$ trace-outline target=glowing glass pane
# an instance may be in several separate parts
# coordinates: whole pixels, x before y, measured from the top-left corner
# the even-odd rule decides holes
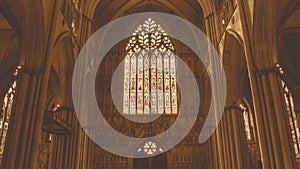
[[[243,110],[243,115],[245,128],[246,138],[249,142],[252,138],[251,133],[250,122],[250,118],[251,120],[250,116],[249,112],[248,112],[246,107],[242,104],[240,105]]]
[[[150,155],[154,154],[157,150],[157,146],[155,142],[150,141],[146,143],[145,143],[144,147],[142,148],[144,148],[144,152],[148,155]]]
[[[284,96],[287,110],[289,123],[291,131],[292,139],[294,146],[295,154],[299,154],[300,152],[300,134],[298,122],[296,114],[294,107],[294,104],[292,94],[290,93],[288,88],[284,82],[285,81],[281,81],[284,93]]]
[[[176,62],[174,54],[174,48],[170,39],[160,25],[156,23],[153,19],[149,18],[142,24],[138,26],[138,27],[132,35],[126,47],[126,53],[124,69],[124,86],[123,109],[123,114],[160,114],[164,113],[169,114],[177,114],[177,102],[176,79]]]
[[[12,110],[14,99],[15,91],[17,82],[15,81],[8,90],[3,100],[1,112],[0,117],[0,140],[1,138],[0,145],[0,158],[2,158],[4,152],[6,140],[7,134],[9,127],[10,118]]]

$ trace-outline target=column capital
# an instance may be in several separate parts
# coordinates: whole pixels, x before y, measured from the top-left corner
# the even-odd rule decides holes
[[[207,16],[206,15],[204,19],[207,20],[214,15],[214,12],[209,13]]]
[[[17,76],[21,74],[26,74],[35,75],[37,76],[41,74],[42,73],[42,69],[40,68],[35,68],[35,69],[20,65],[15,69],[15,71],[14,75]]]
[[[242,111],[243,109],[238,105],[233,104],[235,105],[225,106],[224,110],[226,110],[224,111],[229,110],[230,111],[231,110],[235,110]]]
[[[281,75],[282,73],[283,75],[283,69],[280,64],[276,64],[268,68],[258,69],[257,69],[254,71],[260,75],[266,75],[272,73],[277,73]]]
[[[92,22],[92,19],[87,16],[88,15],[82,14],[83,18],[90,22]]]

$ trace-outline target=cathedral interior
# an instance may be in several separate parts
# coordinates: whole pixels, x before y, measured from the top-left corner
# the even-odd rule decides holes
[[[0,169],[300,169],[300,46],[300,0],[103,0],[0,0]],[[74,74],[78,59],[85,45],[98,30],[119,19],[144,12],[156,12],[178,17],[190,23],[207,37],[211,46],[207,45],[200,49],[208,56],[200,60],[196,51],[179,39],[170,36],[174,28],[165,27],[163,19],[152,17],[126,24],[133,29],[126,38],[122,39],[106,52],[95,74],[82,74],[81,79],[96,77],[93,81],[95,99],[103,121],[94,118],[97,124],[109,124],[110,128],[127,138],[142,138],[131,146],[117,139],[113,133],[102,130],[97,130],[91,125],[83,125],[79,111],[85,111],[88,117],[91,99],[81,96],[74,86]],[[200,143],[198,139],[209,120],[209,114],[214,99],[222,97],[224,92],[215,91],[211,76],[219,78],[220,72],[213,68],[214,63],[211,58],[215,51],[226,75],[226,84],[220,84],[226,89],[226,96],[220,119],[210,119],[218,123],[209,130],[212,134],[208,139]],[[179,84],[179,77],[185,77],[187,73],[180,71],[178,59],[182,60],[189,68],[199,90],[193,93],[192,88],[184,101]],[[182,112],[187,112],[188,117],[182,124],[191,126],[189,131],[184,128],[177,128],[173,136],[168,132],[180,117]],[[128,156],[119,155],[100,145],[90,136],[96,136],[116,149],[127,149]],[[175,140],[184,134],[184,138],[170,148],[171,143],[155,136],[162,134]],[[115,106],[112,84],[116,84],[119,96],[116,98],[121,105],[121,111]],[[114,81],[114,73],[123,62],[120,70],[123,76]],[[134,122],[135,117],[154,119],[150,122]],[[84,65],[94,65],[95,61],[83,56]],[[102,40],[93,48],[100,48],[110,42]],[[76,106],[78,98],[83,101],[79,110]],[[196,112],[195,119],[189,113]],[[88,89],[88,85],[80,87]],[[188,86],[187,82],[182,86]]]

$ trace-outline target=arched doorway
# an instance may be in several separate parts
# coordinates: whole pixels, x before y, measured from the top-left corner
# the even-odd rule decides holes
[[[133,169],[167,169],[167,157],[165,153],[160,155],[159,155],[152,158],[142,158],[134,159],[133,162]]]
[[[151,163],[152,161],[152,169],[167,169],[167,158],[166,154],[162,154],[157,156],[156,156],[152,159]]]
[[[134,159],[133,162],[133,169],[148,169],[149,167],[149,160],[146,158],[137,158],[139,159]]]

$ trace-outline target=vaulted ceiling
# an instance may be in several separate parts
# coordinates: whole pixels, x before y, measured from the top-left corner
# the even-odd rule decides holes
[[[282,66],[284,69],[284,77],[286,80],[286,82],[292,92],[296,98],[297,101],[300,101],[300,46],[299,48],[300,40],[300,10],[299,5],[300,7],[300,0],[298,4],[298,5],[292,14],[291,14],[283,28],[283,29],[279,42],[279,61]]]
[[[110,21],[118,18],[122,16],[134,13],[145,12],[160,12],[174,14],[187,20],[199,27],[203,29],[203,12],[201,6],[197,0],[143,0],[118,1],[114,0],[100,0],[95,10],[93,19],[95,28],[99,28],[104,25]]]
[[[17,50],[17,46],[18,46],[16,35],[13,29],[9,23],[1,13],[0,14],[0,42],[4,42],[6,43],[1,43],[0,48],[0,81],[6,81],[8,80],[9,72],[13,71],[14,67],[13,69],[12,65],[16,66],[18,61],[18,54],[19,50]],[[1,93],[3,91],[0,91],[0,95]]]
[[[13,31],[11,26],[4,17],[4,16],[0,14],[0,41],[3,42],[8,42],[6,43],[1,44],[0,49],[0,66],[2,61],[3,62],[6,58],[6,57],[9,52],[15,38],[15,36],[14,31]]]

